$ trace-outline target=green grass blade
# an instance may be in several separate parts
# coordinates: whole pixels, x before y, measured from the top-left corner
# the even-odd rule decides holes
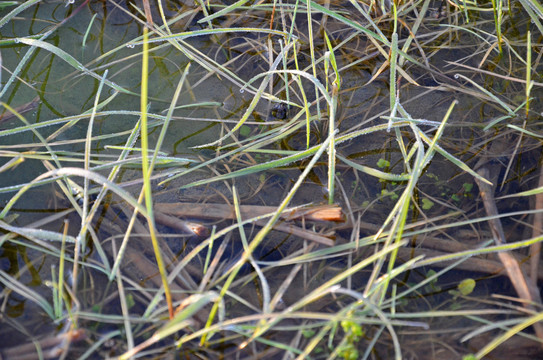
[[[84,66],[72,56],[63,50],[42,40],[39,40],[27,38],[19,38],[17,42],[24,44],[35,47],[38,47],[50,52],[66,62],[73,67],[78,70],[99,80],[103,79],[101,76],[91,71]],[[113,89],[122,93],[138,96],[138,94],[130,91],[116,84],[109,80],[105,80],[105,84]]]
[[[406,174],[399,174],[401,175],[396,174],[386,173],[376,169],[359,164],[346,158],[341,155],[337,154],[337,158],[343,162],[351,167],[376,178],[388,181],[400,182],[409,180],[410,175]]]
[[[42,0],[29,0],[24,2],[20,5],[11,11],[1,19],[0,20],[0,28],[7,24],[7,23],[11,21],[20,13],[30,7],[39,3]]]
[[[6,288],[10,289],[20,295],[24,298],[33,302],[40,306],[44,311],[51,319],[55,319],[53,307],[48,303],[46,299],[33,290],[2,270],[0,270],[0,282],[3,283]]]

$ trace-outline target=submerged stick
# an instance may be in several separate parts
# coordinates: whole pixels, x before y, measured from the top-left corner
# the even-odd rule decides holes
[[[157,205],[171,205],[169,204],[156,204],[154,215],[157,222],[162,224],[185,232],[193,235],[202,236],[209,236],[209,230],[204,225],[193,222],[183,220],[176,217],[179,216],[204,217],[196,215],[194,211],[189,215],[184,211],[184,207],[175,211],[177,204],[170,204],[173,206],[166,206],[171,213],[162,212],[162,207]],[[287,223],[277,223],[274,227],[274,229],[285,233],[294,235],[304,239],[328,246],[335,246],[335,240],[324,235]],[[220,219],[232,219],[224,212],[215,211],[216,217],[206,214],[205,218]],[[255,224],[263,227],[266,223],[266,219],[256,220]],[[248,209],[245,209],[244,216],[247,216]],[[269,207],[261,206],[257,208],[267,208]],[[265,215],[264,209],[260,209],[256,211],[262,210]],[[299,213],[297,218],[303,215]],[[325,212],[326,216],[326,210],[320,209]],[[175,215],[168,215],[173,213]],[[317,211],[317,217],[319,216]]]
[[[493,179],[493,186],[489,185],[478,178],[474,178],[479,188],[480,193],[487,215],[492,218],[488,221],[494,240],[497,245],[506,244],[506,239],[501,222],[494,197],[494,191],[499,172],[499,168],[493,165],[487,160],[481,159],[475,167],[476,172],[486,179]],[[522,270],[517,260],[508,252],[498,252],[498,257],[504,266],[507,274],[515,289],[519,297],[524,300],[523,304],[526,309],[534,313],[538,312],[533,304],[541,304],[541,299],[538,289],[533,287],[533,283]],[[538,338],[543,340],[543,326],[540,322],[532,325]]]
[[[537,279],[535,275],[539,270],[539,264],[541,260],[541,243],[540,242],[533,244],[530,250],[531,262],[531,267],[530,274],[534,287],[537,286]],[[535,213],[533,221],[532,237],[540,236],[543,229],[543,213]],[[543,209],[543,193],[539,193],[535,195],[535,209]],[[539,178],[538,187],[543,187],[543,166],[541,166],[540,171]]]
[[[209,204],[187,203],[159,203],[155,205],[155,209],[165,214],[177,216],[212,219],[236,219],[235,211],[233,206],[226,204]],[[285,220],[291,220],[304,219],[310,221],[324,221],[343,222],[344,218],[340,207],[336,205],[320,205],[316,206],[291,208],[287,209],[281,214],[281,218]],[[273,206],[241,205],[240,208],[241,215],[243,219],[272,214],[278,209]]]

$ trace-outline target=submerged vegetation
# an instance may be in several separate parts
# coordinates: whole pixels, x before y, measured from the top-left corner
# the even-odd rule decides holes
[[[259,1],[115,1],[1,2],[0,174],[1,358],[169,358],[454,359],[533,359],[543,355],[543,311],[538,284],[543,221],[543,172],[541,165],[541,47],[543,8],[537,0],[501,1]]]

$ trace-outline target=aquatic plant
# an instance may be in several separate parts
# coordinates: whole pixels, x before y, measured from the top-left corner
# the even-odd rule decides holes
[[[0,194],[2,330],[15,334],[0,350],[4,359],[33,354],[79,358],[115,356],[121,358],[179,355],[187,357],[334,358],[353,359],[418,357],[482,358],[501,345],[528,350],[532,358],[541,354],[541,302],[538,289],[543,202],[542,191],[540,106],[538,98],[543,8],[536,2],[382,1],[164,2],[122,5],[112,1],[46,4],[33,0],[20,4],[4,2],[0,19],[3,74],[0,101],[5,111],[0,120]]]

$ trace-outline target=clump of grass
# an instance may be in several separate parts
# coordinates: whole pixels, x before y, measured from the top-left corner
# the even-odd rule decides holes
[[[530,176],[517,170],[525,166],[535,170],[540,163],[530,158],[530,140],[541,138],[539,125],[531,120],[539,109],[536,75],[540,60],[532,58],[532,36],[541,36],[539,5],[526,1],[510,10],[493,1],[488,7],[455,2],[436,8],[434,2],[317,3],[303,0],[292,6],[284,2],[180,5],[124,9],[126,35],[120,43],[84,61],[63,42],[53,43],[51,35],[72,27],[78,12],[32,36],[16,33],[3,42],[24,51],[17,63],[3,62],[11,73],[0,91],[0,101],[15,117],[2,123],[0,153],[7,160],[0,169],[11,177],[0,190],[5,202],[0,213],[1,244],[16,265],[0,274],[5,305],[17,295],[47,317],[54,351],[81,357],[111,355],[126,358],[173,353],[201,357],[236,356],[361,358],[376,356],[401,359],[419,340],[414,332],[439,334],[448,331],[434,321],[465,319],[456,336],[467,341],[484,333],[501,332],[483,348],[474,350],[451,343],[441,349],[480,359],[515,334],[535,339],[524,330],[542,320],[535,307],[519,312],[511,298],[490,302],[473,274],[458,273],[460,269],[494,274],[501,265],[483,256],[500,252],[517,252],[541,242],[541,236],[511,238],[509,243],[492,244],[484,228],[502,217],[525,227],[521,214],[542,212],[538,209],[506,209],[498,215],[476,211],[475,197],[452,198],[467,181],[495,185],[497,178],[482,176],[473,157],[489,158],[481,166],[511,158],[505,167],[519,183]],[[74,97],[81,107],[79,114],[66,116],[54,106],[51,77],[31,79],[24,67],[51,73],[58,62],[64,65],[59,81],[75,88],[80,80],[93,89],[86,99]],[[115,20],[96,12],[80,35],[85,59],[111,34],[102,30]],[[197,219],[181,219],[159,211],[171,202],[189,199],[209,206]],[[321,202],[342,206],[346,224],[334,224],[299,215]],[[29,221],[22,211],[42,188],[57,193],[43,209],[53,213]],[[20,87],[43,99],[36,113],[24,116],[16,112]],[[37,2],[27,2],[1,17],[0,25],[16,24]],[[514,150],[496,151],[504,130],[515,133]],[[30,324],[7,316],[5,324],[31,337]],[[528,25],[515,14],[529,14],[533,29],[515,39],[515,30]],[[91,346],[69,345],[77,329],[84,331]],[[247,205],[274,206],[272,211],[249,214],[241,210]],[[231,115],[221,96],[246,105]],[[446,47],[456,51],[446,67],[439,59]],[[474,245],[458,239],[467,230],[480,238]],[[213,214],[223,204],[230,204],[231,217]],[[530,181],[518,196],[541,192]],[[471,145],[464,150],[448,145],[460,139]],[[443,178],[442,172],[451,175],[441,184],[427,184],[426,180]],[[538,259],[532,264],[532,281],[539,276]],[[525,88],[522,99],[514,98],[518,83]],[[284,107],[284,117],[271,111],[277,103]],[[514,158],[525,157],[528,165],[514,166]],[[185,152],[197,156],[177,156],[179,142]],[[39,262],[47,264],[47,270],[34,270]],[[176,229],[192,232],[182,238]],[[41,279],[30,283],[27,273]],[[36,353],[47,342],[36,342]],[[16,347],[0,353],[23,351]],[[166,106],[165,115],[155,109]]]

